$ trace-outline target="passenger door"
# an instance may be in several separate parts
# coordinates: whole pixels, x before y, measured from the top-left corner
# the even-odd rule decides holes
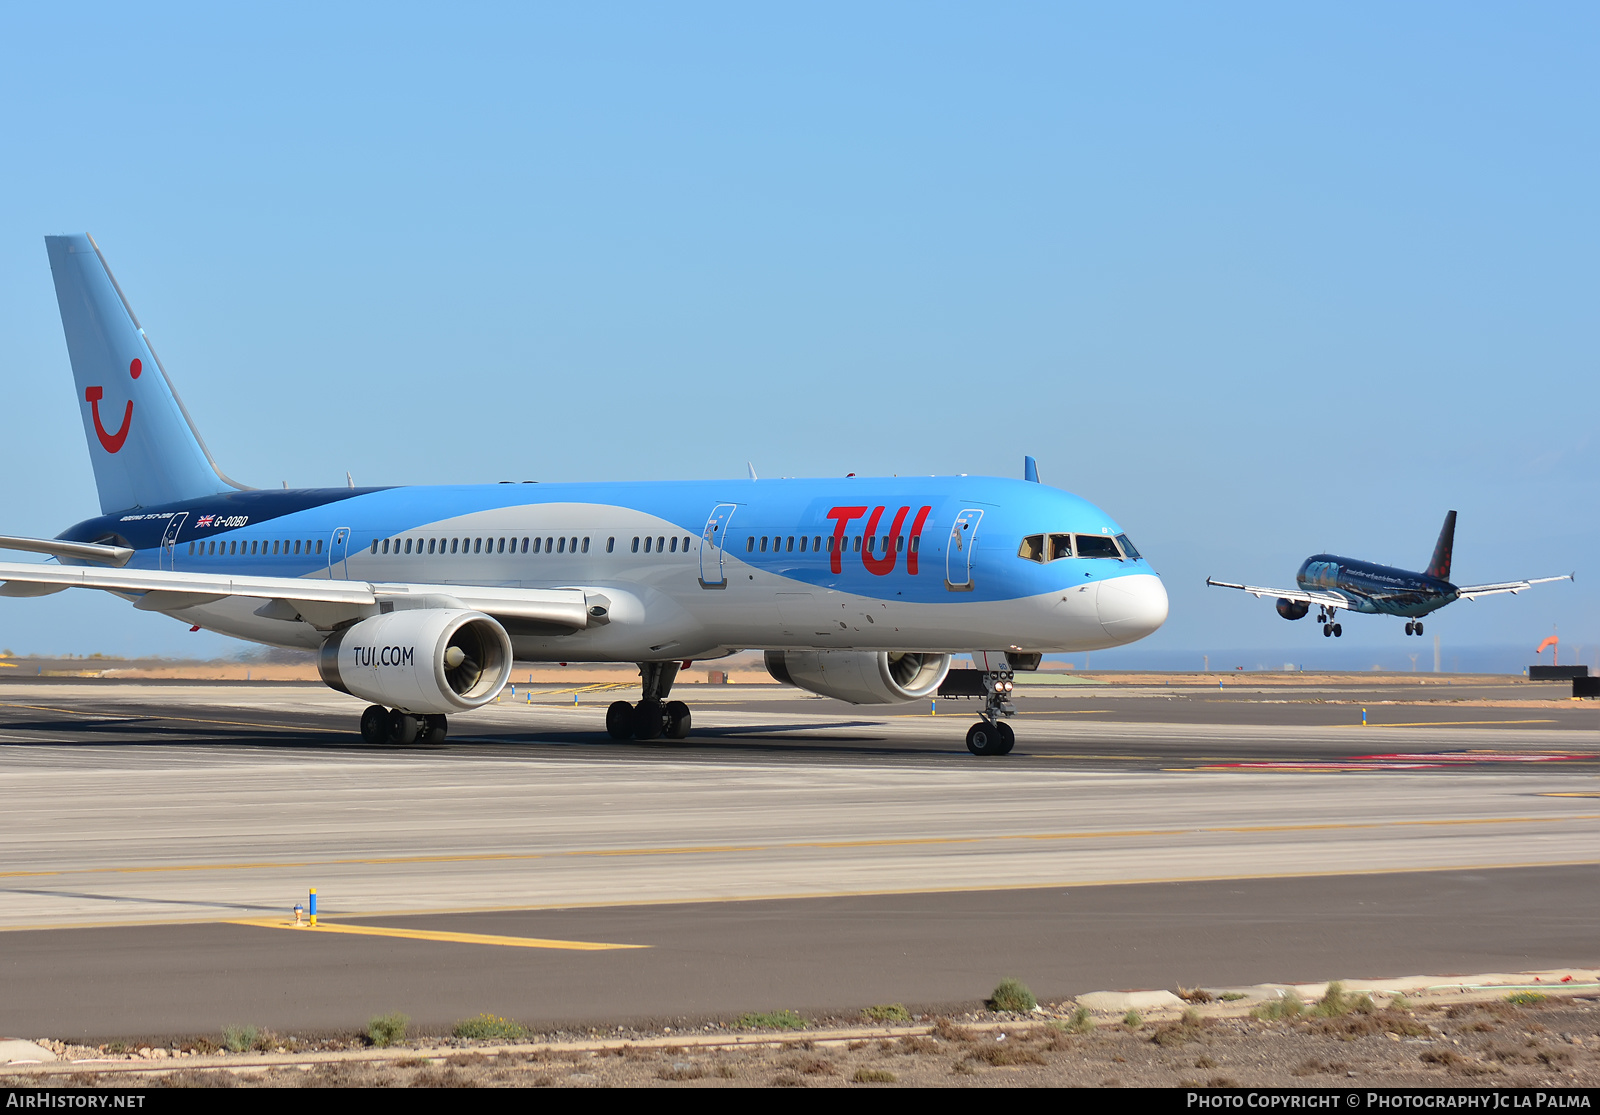
[[[732,515],[736,508],[736,504],[722,503],[714,507],[703,529],[699,560],[699,582],[703,589],[726,589],[727,581],[724,569],[724,552]]]
[[[329,550],[329,579],[347,579],[347,570],[345,564],[347,556],[351,528],[341,527],[334,530]]]
[[[946,548],[946,587],[951,591],[972,591],[972,560],[976,548],[978,526],[984,511],[977,509],[965,509],[958,516],[952,526]]]
[[[181,527],[188,517],[188,513],[177,513],[168,522],[161,543],[158,559],[159,568],[172,571],[175,567],[174,559],[176,543]]]

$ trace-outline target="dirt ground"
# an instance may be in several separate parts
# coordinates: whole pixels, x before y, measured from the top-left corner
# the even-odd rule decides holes
[[[1557,997],[1525,1007],[1502,1000],[1380,1007],[1351,995],[1340,1012],[1308,1007],[1301,1016],[1272,1021],[1228,1011],[1223,1004],[1196,1005],[1183,1016],[1160,1022],[1108,1021],[1087,1025],[1059,1007],[1048,1017],[982,1013],[893,1025],[834,1019],[793,1034],[764,1033],[713,1025],[677,1034],[628,1032],[600,1038],[554,1035],[513,1045],[463,1041],[402,1043],[383,1050],[336,1042],[298,1043],[263,1034],[263,1052],[226,1055],[205,1041],[111,1055],[179,1062],[146,1068],[134,1063],[58,1065],[6,1072],[6,1083],[78,1087],[597,1087],[660,1086],[814,1087],[909,1086],[965,1087],[1600,1087],[1600,999]],[[109,1054],[51,1044],[68,1059]]]

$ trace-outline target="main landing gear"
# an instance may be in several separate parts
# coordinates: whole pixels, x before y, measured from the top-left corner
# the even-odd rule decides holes
[[[1324,611],[1319,613],[1317,622],[1322,625],[1324,637],[1342,637],[1342,626],[1338,623],[1333,621],[1333,613]]]
[[[616,740],[637,739],[643,741],[660,738],[683,739],[689,735],[691,728],[691,711],[682,701],[666,701],[680,666],[678,662],[647,662],[639,664],[642,683],[642,700],[636,705],[623,701],[613,702],[607,709],[606,724],[609,735]]]
[[[1405,631],[1406,635],[1413,635],[1421,636],[1423,633],[1423,625],[1421,621],[1415,622],[1408,622],[1405,627]]]
[[[389,710],[378,704],[366,708],[361,718],[361,734],[365,742],[376,745],[391,744],[405,745],[417,742],[437,744],[444,742],[449,728],[445,715],[416,715],[397,710]]]
[[[1009,671],[990,671],[984,673],[985,705],[979,713],[980,721],[969,729],[966,738],[967,748],[972,754],[982,756],[1009,754],[1014,747],[1015,737],[1012,728],[1000,718],[1015,715],[1015,709],[1009,700],[1014,687],[1014,674]]]

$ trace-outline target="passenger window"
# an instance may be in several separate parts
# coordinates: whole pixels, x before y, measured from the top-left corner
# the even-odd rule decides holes
[[[835,549],[835,538],[831,536],[827,538],[826,547],[827,552],[831,554]]]
[[[386,555],[389,551],[389,541],[386,537],[382,542],[382,552]]]
[[[875,536],[865,536],[865,539],[863,548],[865,552],[871,554],[874,550]]]
[[[677,553],[678,541],[676,536],[671,539],[670,546],[670,552]]]
[[[762,536],[760,548],[761,552],[767,553],[769,540],[768,536]]]
[[[294,545],[294,553],[297,557],[301,552],[301,544],[300,540],[295,540]]]
[[[1049,539],[1049,556],[1048,560],[1052,561],[1069,558],[1073,556],[1070,534],[1050,534]]]
[[[895,552],[898,553],[903,552],[904,548],[904,540],[903,536],[895,535]]]
[[[800,536],[800,552],[803,553],[807,552],[807,546],[808,540],[807,536]]]
[[[755,541],[754,536],[747,536],[747,553],[754,551]]]
[[[545,540],[545,552],[548,554],[554,552],[554,539],[547,536]]]
[[[615,539],[614,536],[607,538],[606,551],[608,553],[612,553],[614,550]]]
[[[632,539],[632,552],[636,553],[639,552],[640,540],[637,536]]]
[[[664,537],[658,537],[657,542],[657,553],[664,552],[665,542],[666,541]]]
[[[316,553],[319,555],[323,552],[323,540],[319,539],[316,542]]]
[[[454,554],[458,553],[459,539],[453,537],[450,541],[450,553]]]
[[[404,543],[403,552],[409,555],[412,551],[412,540],[408,537]]]
[[[647,536],[644,540],[644,553],[652,553],[653,539]]]
[[[530,538],[524,537],[521,543],[521,553],[529,553]]]
[[[919,553],[920,547],[920,535],[911,538],[910,543],[910,553]]]
[[[188,553],[190,556],[194,556],[196,551],[196,542],[190,541],[188,548]]]
[[[569,551],[575,553],[578,549],[578,539],[574,537],[569,540]]]
[[[685,536],[683,539],[683,551],[687,553],[690,548],[690,544],[691,540],[690,536]]]
[[[1117,540],[1127,557],[1134,560],[1140,560],[1140,554],[1131,542],[1126,534],[1121,534],[1117,536]]]
[[[813,550],[820,552],[822,548],[822,536],[814,536],[813,546]]]
[[[586,536],[582,541],[581,549],[583,553],[589,552],[590,539]]]
[[[855,552],[862,552],[863,536],[859,535],[854,538],[854,548]]]
[[[794,552],[795,546],[795,537],[790,535],[787,539],[786,552]]]
[[[1082,534],[1077,536],[1076,553],[1079,558],[1108,558],[1117,559],[1121,557],[1114,540],[1111,537]]]
[[[564,553],[566,550],[566,538],[562,538],[558,540],[558,553]]]
[[[482,537],[473,539],[473,553],[482,553]]]

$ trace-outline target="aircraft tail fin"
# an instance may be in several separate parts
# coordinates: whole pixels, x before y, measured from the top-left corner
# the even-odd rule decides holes
[[[1430,563],[1426,570],[1428,576],[1448,581],[1450,577],[1452,560],[1453,543],[1457,514],[1455,510],[1450,510],[1447,514]]]
[[[87,234],[45,237],[84,427],[103,513],[152,506],[243,488],[220,473],[96,245]]]

